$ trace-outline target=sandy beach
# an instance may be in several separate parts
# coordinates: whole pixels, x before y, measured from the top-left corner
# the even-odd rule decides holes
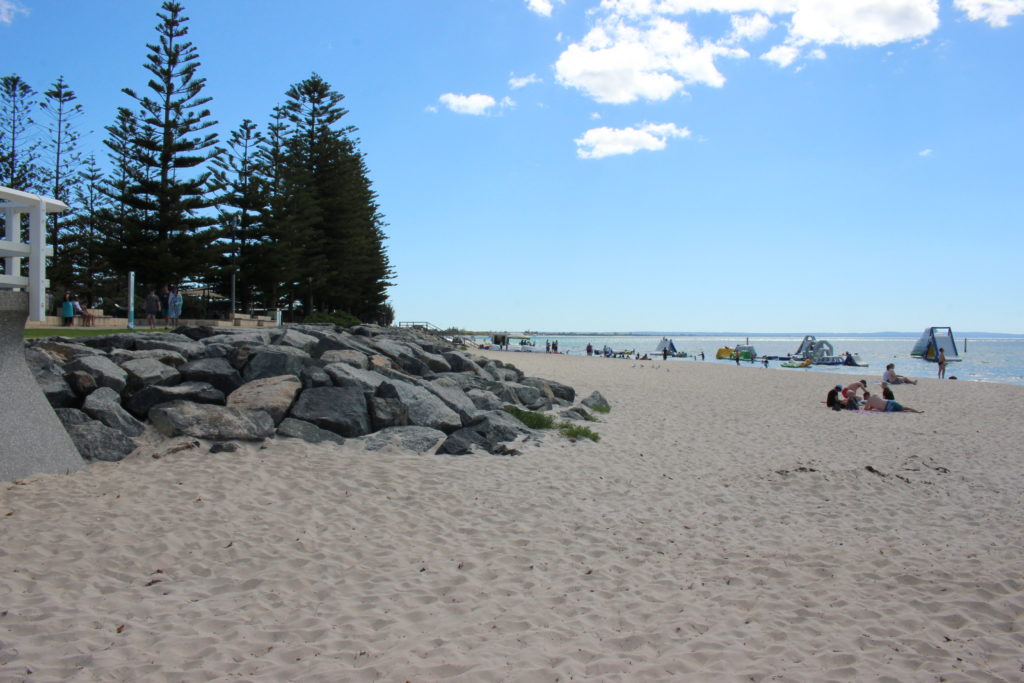
[[[485,681],[872,680],[891,681],[1024,680],[1024,465],[1022,457],[1024,386],[929,380],[894,388],[898,400],[926,414],[867,414],[829,411],[821,402],[835,377],[693,361],[643,362],[541,354],[485,352],[533,375],[570,384],[581,398],[598,389],[613,407],[592,426],[602,440],[572,442],[552,433],[517,456],[418,456],[278,440],[211,455],[208,444],[184,438],[143,447],[121,463],[97,463],[76,476],[42,475],[0,486],[0,680],[7,681]],[[871,367],[847,378],[877,380],[881,371]]]

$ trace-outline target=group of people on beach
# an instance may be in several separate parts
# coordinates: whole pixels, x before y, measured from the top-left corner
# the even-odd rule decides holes
[[[890,363],[887,367],[881,383],[881,394],[869,392],[867,380],[861,379],[845,387],[836,384],[828,393],[825,402],[827,407],[837,411],[842,410],[858,410],[884,412],[902,412],[921,413],[925,412],[897,402],[889,385],[894,384],[916,384],[916,381],[895,373],[894,364]]]
[[[177,326],[182,311],[183,299],[176,286],[163,285],[159,291],[152,289],[147,296],[145,303],[145,308],[148,326],[152,329],[156,327],[156,318],[161,315],[165,320],[165,326],[172,328]]]

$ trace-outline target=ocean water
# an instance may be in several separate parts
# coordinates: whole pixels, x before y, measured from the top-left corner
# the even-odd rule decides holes
[[[864,368],[841,366],[815,366],[797,369],[781,368],[779,361],[769,361],[769,367],[788,372],[802,372],[842,374],[859,374],[870,381],[878,380],[888,363],[894,363],[897,374],[913,377],[937,377],[937,367],[935,363],[911,357],[910,353],[919,335],[903,337],[885,336],[868,337],[817,336],[830,342],[838,355],[846,352],[857,353],[868,366]],[[960,380],[982,381],[1024,385],[1024,338],[970,338],[966,340],[955,337],[961,360],[947,364],[947,378],[955,376]],[[748,343],[754,346],[759,355],[787,355],[796,351],[804,335],[695,336],[677,335],[670,337],[678,350],[691,355],[705,354],[705,362],[734,364],[734,361],[715,361],[716,351],[722,347]],[[591,343],[598,350],[607,345],[616,351],[631,350],[652,356],[663,335],[585,336],[571,335],[561,336],[540,334],[532,338],[536,344],[530,351],[545,352],[545,342],[558,340],[559,352],[585,356],[586,344]],[[668,360],[673,363],[702,362],[686,358]],[[759,362],[752,367],[762,368]],[[742,366],[752,365],[743,361]]]

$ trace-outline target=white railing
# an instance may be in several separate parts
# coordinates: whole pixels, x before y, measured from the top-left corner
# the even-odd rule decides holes
[[[0,258],[5,266],[0,276],[0,288],[28,290],[29,296],[29,320],[40,321],[45,319],[46,290],[49,286],[49,281],[46,277],[46,257],[53,256],[53,248],[46,246],[46,215],[66,211],[68,206],[57,200],[0,186],[0,214],[3,218],[3,235],[0,239]],[[21,218],[24,213],[29,215],[29,242],[21,242]],[[28,259],[28,276],[22,276],[22,259]]]

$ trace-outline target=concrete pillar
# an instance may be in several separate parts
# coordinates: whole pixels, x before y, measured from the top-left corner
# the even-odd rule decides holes
[[[39,473],[68,473],[84,469],[85,462],[47,400],[27,365],[24,354],[23,335],[29,311],[29,296],[27,292],[0,289],[0,481],[16,480]]]

